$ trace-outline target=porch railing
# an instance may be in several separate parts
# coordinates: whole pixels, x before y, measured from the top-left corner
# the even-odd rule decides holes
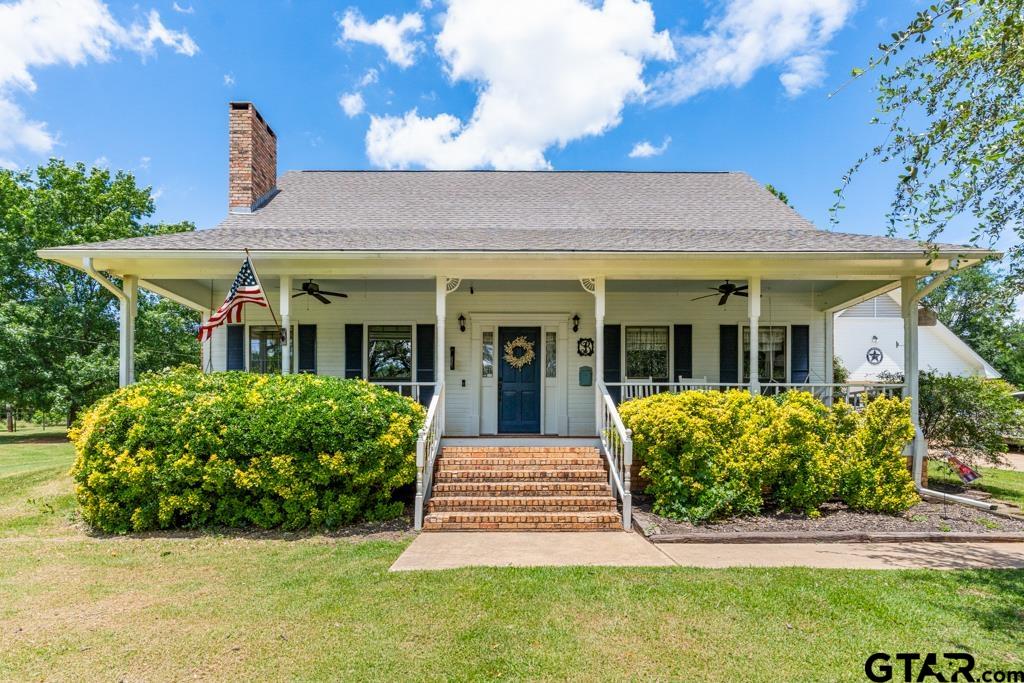
[[[903,384],[880,383],[875,382],[835,383],[777,383],[773,382],[760,384],[760,395],[773,396],[788,391],[806,391],[827,405],[831,405],[838,400],[847,402],[855,408],[862,408],[869,400],[879,396],[903,397],[905,388]],[[742,383],[630,382],[607,383],[607,387],[614,388],[621,397],[621,401],[647,397],[659,393],[678,393],[684,391],[722,391],[732,389],[749,390],[750,383]]]
[[[414,524],[416,530],[422,530],[424,513],[431,494],[434,465],[439,451],[445,423],[445,385],[443,380],[430,386],[437,388],[430,400],[424,425],[419,431],[416,449],[416,462],[417,470]]]
[[[597,386],[600,394],[599,429],[602,451],[609,468],[609,483],[622,505],[622,527],[628,531],[631,527],[631,478],[630,471],[632,463],[633,444],[631,430],[626,429],[617,410],[616,404],[604,382],[598,381]]]

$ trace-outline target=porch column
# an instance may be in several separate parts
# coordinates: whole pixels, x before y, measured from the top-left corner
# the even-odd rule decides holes
[[[834,381],[834,326],[835,314],[829,310],[824,313],[825,317],[824,322],[824,380],[826,384],[832,384]],[[827,393],[831,396],[832,392],[830,388]]]
[[[204,341],[200,342],[200,347],[201,371],[204,373],[212,372],[212,333],[209,338]],[[200,312],[200,325],[207,323],[212,313],[208,308]]]
[[[913,443],[913,476],[916,483],[921,484],[925,446],[919,427],[919,371],[918,314],[915,296],[917,292],[917,281],[915,276],[901,278],[901,306],[904,325],[904,380],[906,391],[911,399],[910,416],[915,429],[915,437]]]
[[[127,275],[123,277],[122,290],[125,296],[120,302],[119,329],[119,386],[123,387],[134,383],[134,356],[135,326],[138,304],[138,277],[134,275]]]
[[[279,309],[281,316],[281,323],[283,327],[282,336],[282,353],[281,368],[282,374],[286,375],[292,373],[291,360],[292,359],[291,348],[292,344],[290,322],[290,304],[291,298],[292,280],[290,275],[282,275],[280,278],[280,286]]]
[[[748,306],[750,341],[749,347],[750,393],[755,396],[760,394],[758,354],[759,354],[759,342],[758,325],[761,308],[761,281],[759,277],[751,277],[748,281]]]
[[[435,382],[440,382],[446,375],[445,357],[445,336],[446,314],[446,298],[448,291],[448,278],[443,276],[436,276],[436,313],[435,374]]]
[[[604,381],[604,323],[606,308],[606,282],[604,276],[598,276],[593,279],[595,307],[595,379],[595,429],[599,429],[603,410],[602,397],[600,386]]]

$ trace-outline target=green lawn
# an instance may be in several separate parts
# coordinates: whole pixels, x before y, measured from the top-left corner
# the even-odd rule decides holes
[[[390,574],[387,569],[409,541],[355,541],[313,535],[292,540],[217,535],[114,538],[88,536],[68,515],[70,452],[65,445],[0,444],[0,667],[0,680],[55,679],[372,679],[379,680],[512,679],[674,679],[732,681],[864,681],[863,660],[874,651],[972,652],[983,667],[1024,669],[1024,571],[856,571],[785,569],[480,569]],[[57,512],[25,516],[26,499],[42,496],[45,488]]]
[[[979,468],[979,473],[983,476],[975,482],[971,484],[971,488],[986,491],[996,498],[1013,503],[1024,508],[1024,472],[998,468]],[[958,476],[944,462],[929,463],[929,482],[960,486],[961,482]]]

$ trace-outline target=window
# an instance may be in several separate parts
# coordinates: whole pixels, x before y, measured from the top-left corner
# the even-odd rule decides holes
[[[556,332],[550,331],[545,333],[545,351],[546,373],[545,375],[548,379],[557,377],[556,341]]]
[[[274,326],[249,326],[249,347],[250,351],[249,368],[250,372],[265,374],[275,374],[281,372],[282,358],[282,351],[281,328]]]
[[[759,326],[758,357],[758,373],[759,381],[763,383],[774,382],[785,383],[787,379],[786,354],[787,328],[783,326]],[[750,327],[744,327],[742,348],[743,382],[750,382],[749,354],[750,348]]]
[[[669,327],[643,326],[645,327],[625,327],[625,338],[626,377],[632,379],[652,378],[656,381],[667,382],[669,378]]]
[[[482,378],[488,378],[493,377],[494,367],[494,331],[484,331],[482,334]]]
[[[412,381],[412,325],[369,325],[368,330],[368,379],[372,381]]]

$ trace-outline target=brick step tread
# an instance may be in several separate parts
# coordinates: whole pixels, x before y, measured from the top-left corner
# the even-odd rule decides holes
[[[521,459],[499,458],[483,458],[475,459],[442,457],[437,462],[437,468],[442,469],[538,469],[548,468],[555,469],[568,468],[599,469],[603,467],[603,462],[595,458],[570,458],[559,459],[551,458]]]
[[[511,512],[598,512],[616,509],[616,500],[609,496],[553,496],[531,497],[500,496],[484,497],[455,496],[457,497],[433,497],[429,503],[429,512],[444,511],[488,511]]]
[[[608,475],[604,469],[585,469],[573,468],[571,469],[538,469],[534,470],[524,469],[511,470],[507,469],[483,470],[452,470],[440,469],[433,475],[437,482],[451,481],[465,482],[470,481],[551,481],[573,481],[598,482],[607,481]]]
[[[536,531],[622,531],[621,521],[609,522],[555,522],[551,523],[537,522],[520,523],[513,522],[456,523],[445,521],[438,522],[424,521],[423,531],[463,531],[467,532],[482,531],[507,531],[511,532]]]
[[[590,446],[559,447],[543,446],[443,446],[441,452],[454,453],[486,454],[503,453],[523,454],[540,453],[597,453],[599,448]]]
[[[596,512],[531,512],[459,511],[448,511],[444,512],[430,513],[425,517],[434,520],[444,520],[456,522],[487,521],[499,522],[503,521],[522,522],[554,522],[577,521],[599,522],[621,520],[617,512],[600,511]]]
[[[440,482],[433,484],[433,497],[479,497],[483,496],[500,497],[508,496],[517,497],[580,496],[612,496],[612,490],[607,480],[600,482],[584,482],[532,481],[510,482]]]

